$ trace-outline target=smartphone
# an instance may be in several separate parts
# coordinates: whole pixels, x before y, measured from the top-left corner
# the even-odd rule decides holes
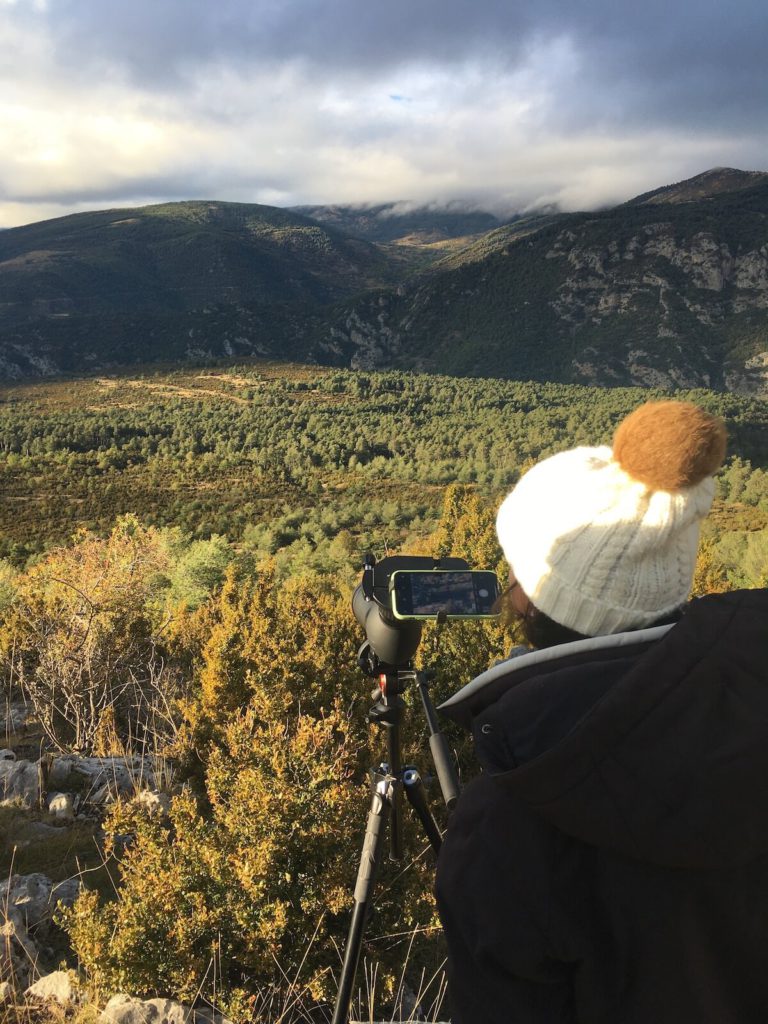
[[[393,615],[399,619],[433,619],[444,610],[448,618],[482,618],[495,616],[493,608],[499,594],[498,579],[492,571],[429,570],[397,570],[391,574],[389,585]]]

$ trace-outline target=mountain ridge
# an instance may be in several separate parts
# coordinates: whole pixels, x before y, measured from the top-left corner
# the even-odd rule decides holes
[[[426,279],[415,279],[396,296],[379,302],[373,318],[366,296],[334,330],[330,351],[343,351],[356,367],[391,365],[472,375],[500,375],[586,383],[713,387],[765,395],[768,376],[768,175],[759,175],[758,184],[690,203],[624,205],[605,211],[565,214],[543,221],[529,233],[507,242],[495,231],[499,244],[475,263],[457,258],[449,265],[438,264]],[[444,330],[449,309],[453,333]]]
[[[405,243],[427,245],[482,234],[506,223],[507,218],[500,218],[487,211],[471,208],[466,204],[454,202],[441,207],[431,204],[421,205],[403,202],[391,202],[382,204],[362,205],[347,204],[335,205],[296,206],[290,209],[351,236],[378,243]]]
[[[203,200],[78,214],[0,233],[0,377],[13,378],[156,361],[258,355],[368,368],[398,368],[583,383],[710,387],[768,394],[768,173],[715,167],[683,182],[661,187],[611,209],[573,213],[533,212],[479,233],[425,242],[425,236],[370,243],[292,209]],[[389,232],[415,227],[411,209],[384,203],[365,212],[389,222],[398,208],[403,217]],[[478,211],[443,211],[443,234],[463,230]],[[439,217],[433,207],[416,209],[417,217]],[[332,207],[349,219],[360,207]]]
[[[768,172],[754,171],[745,171],[728,167],[715,167],[680,182],[658,188],[630,199],[625,205],[637,205],[655,203],[674,203],[695,201],[699,199],[711,198],[720,194],[739,191],[768,181]]]

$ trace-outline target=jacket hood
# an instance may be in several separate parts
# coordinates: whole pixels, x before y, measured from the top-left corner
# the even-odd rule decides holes
[[[560,830],[582,841],[636,859],[668,867],[713,868],[744,864],[768,852],[768,590],[755,590],[708,596],[692,602],[677,625],[565,645],[499,665],[442,706],[443,712],[460,721],[472,720],[479,757],[506,790]],[[542,750],[540,736],[556,737]],[[559,735],[551,725],[566,722]]]

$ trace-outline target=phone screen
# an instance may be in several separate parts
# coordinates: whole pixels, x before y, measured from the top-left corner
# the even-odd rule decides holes
[[[392,605],[394,614],[401,618],[433,618],[443,611],[450,617],[484,617],[493,615],[493,606],[498,596],[498,582],[494,573],[489,571],[468,571],[436,570],[432,571],[395,571],[391,579]]]

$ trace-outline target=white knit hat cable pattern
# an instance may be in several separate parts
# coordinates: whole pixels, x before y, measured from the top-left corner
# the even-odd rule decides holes
[[[700,521],[707,514],[714,495],[714,482],[711,477],[679,492],[656,491],[631,478],[613,458],[609,447],[582,447],[547,458],[524,475],[498,511],[497,531],[504,554],[524,592],[537,608],[559,623],[585,635],[599,635],[645,626],[684,603],[690,592],[695,565]]]

